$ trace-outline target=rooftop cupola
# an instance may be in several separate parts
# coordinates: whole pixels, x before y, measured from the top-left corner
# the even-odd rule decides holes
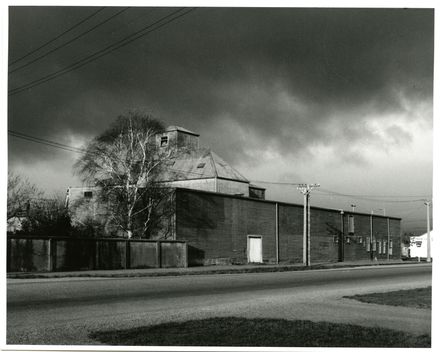
[[[164,133],[157,135],[157,141],[158,145],[163,148],[177,148],[179,149],[184,148],[190,150],[195,150],[199,149],[199,134],[178,126],[169,126]]]

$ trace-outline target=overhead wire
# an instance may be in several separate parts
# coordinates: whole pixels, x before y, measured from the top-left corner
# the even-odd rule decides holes
[[[34,53],[50,44],[60,38],[64,35],[68,33],[82,24],[87,21],[91,18],[95,16],[106,8],[107,7],[101,7],[85,18],[74,25],[68,29],[64,31],[52,39],[48,41],[36,48],[30,51],[24,55],[19,58],[12,61],[9,65],[10,66],[11,66],[20,61],[26,58]]]
[[[12,130],[8,130],[8,134],[9,134],[17,138],[18,138],[49,146],[56,148],[78,153],[83,153],[86,151],[85,150],[60,143],[47,140],[40,138],[35,137],[18,132]]]
[[[391,196],[385,195],[380,196],[374,195],[366,195],[346,194],[318,189],[317,188],[316,192],[325,193],[320,195],[335,196],[344,197],[361,200],[369,201],[373,202],[392,203],[407,203],[425,201],[427,197],[418,195],[417,196],[413,195],[407,195],[401,196],[389,195]],[[386,198],[394,198],[392,197],[405,198],[413,198],[420,197],[417,199],[403,200],[399,200],[383,199]]]
[[[86,149],[74,147],[69,145],[33,136],[12,130],[8,130],[9,134],[15,137],[30,141],[65,150],[67,151],[85,154],[90,153]],[[369,200],[374,202],[393,203],[408,203],[424,201],[426,200],[426,198],[413,200],[399,200],[369,199],[363,197],[366,195],[362,195],[362,197],[358,197],[355,195],[351,195],[334,192],[326,190],[326,195],[335,195],[353,198],[354,199],[365,200]],[[173,167],[168,167],[167,169],[172,172],[178,173],[191,174],[199,176],[204,176],[204,174],[193,171],[180,169]],[[269,184],[288,185],[300,185],[303,183],[295,183],[277,182],[258,180],[250,180],[250,182],[259,183]],[[421,206],[407,210],[411,213],[424,207],[422,204]],[[394,196],[403,198],[408,197],[417,197],[415,196]],[[317,188],[316,191],[320,191]]]
[[[190,8],[189,10],[182,12],[186,8],[181,8],[161,18],[153,23],[146,26],[140,30],[106,47],[78,61],[59,70],[23,85],[12,89],[8,91],[8,95],[11,96],[19,93],[54,79],[58,77],[73,71],[110,53],[138,39],[147,35],[180,18],[195,10],[197,8]]]
[[[20,70],[21,69],[27,67],[32,64],[36,62],[65,47],[71,43],[90,33],[101,26],[129,9],[129,7],[126,7],[102,21],[85,31],[74,37],[68,41],[39,56],[24,64],[8,72],[10,74]]]
[[[60,149],[67,151],[83,154],[93,154],[86,150],[86,149],[74,147],[69,145],[33,136],[12,130],[8,130],[8,134],[21,139],[52,147]],[[173,172],[179,173],[187,173],[202,176],[205,174],[186,170],[175,168],[166,168]]]
[[[282,182],[266,181],[258,180],[251,180],[251,182],[258,183],[268,184],[281,185],[289,185],[296,186],[304,184],[305,183],[300,183]]]

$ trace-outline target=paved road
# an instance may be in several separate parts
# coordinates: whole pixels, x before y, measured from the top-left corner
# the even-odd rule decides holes
[[[7,344],[67,344],[71,345],[92,344],[98,343],[88,338],[89,332],[96,330],[120,329],[165,322],[225,316],[262,317],[355,323],[366,326],[381,326],[421,334],[430,332],[431,310],[367,304],[341,297],[348,295],[429,286],[431,282],[431,265],[398,265],[390,266],[292,272],[164,277],[132,278],[84,278],[7,280]]]

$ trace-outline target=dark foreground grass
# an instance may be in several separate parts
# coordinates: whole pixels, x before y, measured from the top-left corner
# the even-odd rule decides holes
[[[124,330],[119,330],[93,333],[89,336],[107,345],[142,346],[246,346],[253,347],[257,346],[272,347],[430,347],[430,335],[415,336],[388,329],[363,327],[354,325],[306,321],[301,320],[293,321],[278,319],[249,319],[234,317],[225,318],[214,318],[176,323],[170,323]]]
[[[384,304],[382,305],[402,306],[416,308],[431,308],[432,287],[426,287],[424,288],[420,288],[408,290],[403,290],[380,293],[375,293],[362,295],[344,296],[346,298],[355,299],[367,303]]]

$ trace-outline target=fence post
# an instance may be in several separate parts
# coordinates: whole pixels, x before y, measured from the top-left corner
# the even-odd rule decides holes
[[[48,258],[47,270],[50,272],[52,268],[52,240],[50,237],[48,240],[48,249],[47,260]]]
[[[11,270],[12,251],[12,239],[7,237],[7,272],[10,272]]]
[[[156,258],[157,268],[161,268],[161,242],[158,240],[157,239],[156,246]]]
[[[186,241],[184,244],[184,267],[187,268],[188,266],[188,244]]]
[[[55,238],[51,238],[53,239],[50,239],[50,271],[56,271],[57,269],[57,241]]]
[[[93,269],[98,270],[99,270],[99,240],[96,239],[95,242],[95,268]]]
[[[131,256],[130,258],[131,253],[130,252],[131,248],[130,244],[130,240],[126,239],[125,241],[126,241],[125,255],[126,259],[125,264],[125,269],[129,269],[130,268],[130,264]]]

